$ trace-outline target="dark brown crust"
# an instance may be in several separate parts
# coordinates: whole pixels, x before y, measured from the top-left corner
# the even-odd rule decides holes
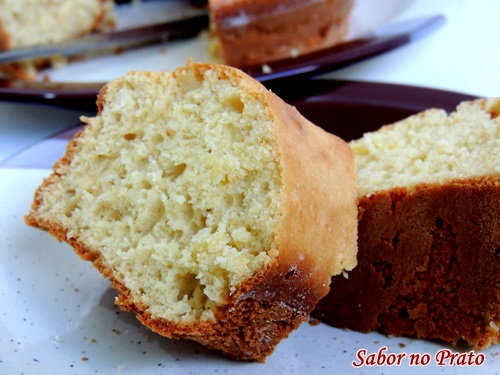
[[[356,183],[353,158],[349,146],[338,138],[316,127],[302,117],[294,108],[287,105],[257,82],[240,71],[224,66],[199,64],[188,67],[201,77],[204,69],[213,69],[224,79],[235,79],[244,90],[252,93],[269,106],[275,118],[284,178],[283,222],[277,240],[277,248],[270,263],[240,286],[229,298],[228,303],[215,312],[215,322],[199,321],[189,324],[168,321],[151,316],[146,309],[106,264],[98,249],[90,249],[76,239],[67,237],[67,229],[38,216],[37,210],[43,200],[44,189],[64,174],[64,170],[70,163],[79,141],[85,131],[78,133],[68,146],[66,154],[54,167],[54,171],[37,190],[30,214],[25,219],[27,224],[48,231],[61,241],[67,241],[83,259],[91,261],[100,272],[111,280],[120,295],[116,302],[122,309],[135,311],[139,319],[148,327],[166,337],[192,339],[236,359],[262,361],[273,352],[277,343],[307,319],[314,306],[329,290],[330,275],[340,272],[344,268],[350,269],[355,266],[356,243]],[[104,110],[107,86],[101,92],[97,100],[99,114]],[[172,74],[183,74],[182,68]],[[337,257],[344,254],[340,262]]]
[[[321,296],[316,295],[310,285],[300,277],[307,272],[300,270],[292,276],[285,274],[275,274],[273,278],[269,276],[274,273],[272,268],[266,271],[268,276],[253,289],[238,299],[232,299],[230,303],[219,310],[214,324],[203,322],[183,327],[165,321],[153,319],[150,315],[144,313],[143,309],[134,305],[123,304],[121,297],[117,302],[122,309],[129,309],[135,311],[142,322],[156,332],[167,337],[192,339],[212,349],[220,350],[227,356],[240,360],[264,361],[274,350],[277,344],[308,318],[310,313],[316,302]],[[297,295],[302,292],[301,303],[297,304]]]
[[[305,6],[303,1],[293,0],[286,1],[249,1],[217,6],[217,1],[213,2],[211,17],[215,32],[219,40],[221,53],[225,63],[238,67],[256,65],[279,59],[291,57],[293,48],[302,54],[330,46],[342,41],[347,31],[351,9],[353,4],[353,0],[330,0],[310,3]],[[228,18],[240,16],[242,12],[255,20],[245,25],[231,26],[227,25]],[[277,6],[294,9],[284,16],[280,14],[274,15],[268,15]]]
[[[392,335],[403,335],[457,344],[462,339],[475,349],[481,349],[500,341],[500,333],[494,327],[500,323],[500,180],[484,180],[457,181],[440,186],[423,185],[410,195],[402,188],[374,194],[360,199],[358,267],[350,273],[348,280],[340,276],[333,277],[330,294],[317,305],[314,315],[333,326],[352,329],[363,332],[375,330]]]

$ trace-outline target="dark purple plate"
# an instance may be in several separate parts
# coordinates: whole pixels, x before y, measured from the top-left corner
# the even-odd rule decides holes
[[[359,138],[366,132],[377,130],[381,125],[389,124],[430,108],[441,108],[449,112],[455,109],[461,101],[472,100],[477,97],[465,94],[421,87],[378,83],[324,80],[311,80],[301,85],[300,90],[294,89],[285,83],[272,87],[272,90],[289,103],[295,106],[304,116],[317,125],[347,141]]]

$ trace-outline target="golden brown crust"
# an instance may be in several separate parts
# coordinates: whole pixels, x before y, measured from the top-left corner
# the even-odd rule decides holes
[[[356,175],[354,166],[351,162],[353,157],[351,149],[343,140],[313,125],[301,116],[295,108],[279,108],[285,105],[274,96],[276,103],[271,106],[275,109],[285,174],[287,180],[286,205],[284,209],[286,217],[282,234],[281,242],[290,254],[289,263],[299,263],[301,258],[300,249],[314,249],[320,259],[316,259],[316,263],[306,267],[314,270],[315,274],[320,275],[325,273],[338,274],[344,269],[350,270],[356,265],[356,251],[351,246],[356,243],[357,207],[351,203],[356,201]],[[314,231],[303,223],[313,222]],[[295,155],[302,155],[298,159]]]
[[[347,33],[349,17],[353,4],[353,0],[335,0],[306,2],[297,0],[279,1],[222,1],[211,1],[211,11],[212,23],[220,45],[220,51],[225,63],[238,67],[256,65],[313,51],[334,45],[342,41]],[[282,9],[289,9],[285,13]]]
[[[31,212],[25,219],[28,224],[48,231],[60,240],[68,242],[83,259],[92,261],[94,265],[105,277],[109,277],[120,296],[116,302],[122,309],[135,311],[142,322],[156,332],[167,337],[192,339],[236,359],[264,361],[280,341],[307,319],[317,301],[327,293],[331,275],[354,267],[356,260],[356,233],[357,227],[356,186],[353,156],[347,144],[338,138],[321,130],[302,117],[298,112],[241,71],[220,65],[198,64],[189,63],[185,69],[194,69],[201,78],[205,69],[217,71],[221,79],[234,79],[243,90],[256,96],[269,107],[275,119],[284,183],[283,215],[274,258],[269,264],[247,280],[229,298],[228,304],[216,311],[215,323],[200,320],[192,324],[167,321],[153,316],[147,312],[149,307],[141,305],[107,265],[98,249],[89,249],[77,239],[68,239],[67,229],[38,217],[36,211],[43,197],[43,192],[71,162],[72,156],[83,133],[79,133],[68,146],[65,156],[55,165],[53,174],[37,189]],[[100,114],[104,108],[107,86],[101,92],[97,101]],[[180,74],[182,68],[172,74]]]
[[[500,321],[500,181],[493,179],[472,179],[441,185],[420,185],[412,195],[400,188],[374,194],[360,199],[359,244],[358,265],[347,279],[337,276],[332,279],[332,289],[329,295],[319,303],[314,314],[332,326],[349,328],[364,332],[375,330],[394,335],[404,335],[426,339],[439,340],[453,344],[463,340],[476,349],[481,349],[500,341],[499,325]]]

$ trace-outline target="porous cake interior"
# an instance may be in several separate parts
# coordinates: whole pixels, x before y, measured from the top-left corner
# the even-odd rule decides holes
[[[0,25],[7,31],[10,41],[10,47],[17,48],[49,43],[56,43],[69,38],[78,36],[82,33],[89,31],[96,26],[96,18],[103,16],[103,0],[58,0],[30,1],[28,6],[26,2],[17,0],[1,0],[0,5]]]
[[[101,115],[90,120],[85,135],[81,137],[70,165],[61,167],[64,175],[47,188],[38,214],[69,228],[68,237],[76,238],[90,248],[101,252],[106,263],[131,291],[134,299],[145,305],[153,316],[171,320],[189,322],[200,319],[213,319],[215,309],[226,303],[229,295],[243,281],[267,264],[274,255],[276,229],[279,224],[281,177],[272,117],[266,105],[259,102],[259,98],[242,90],[236,79],[225,79],[209,69],[200,75],[187,69],[176,76],[142,73],[133,73],[115,81],[107,90]]]
[[[491,99],[483,102],[460,104],[455,112],[448,115],[444,110],[430,110],[375,132],[366,134],[360,139],[349,143],[355,155],[355,161],[358,174],[358,195],[362,196],[379,191],[401,186],[411,191],[420,183],[446,183],[456,179],[466,179],[478,176],[500,176],[500,166],[498,162],[500,155],[500,100]]]

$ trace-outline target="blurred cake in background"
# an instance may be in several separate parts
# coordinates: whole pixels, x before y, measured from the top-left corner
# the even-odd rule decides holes
[[[210,38],[208,48],[211,62],[223,63],[240,68],[258,65],[286,58],[294,57],[333,46],[344,41],[348,31],[354,0],[185,0],[186,6],[206,8],[210,15]],[[58,43],[80,37],[91,32],[101,32],[114,28],[117,21],[116,5],[125,1],[119,0],[0,0],[0,51],[5,50]],[[67,61],[59,56],[55,56],[50,59],[18,62],[0,66],[0,74],[26,79],[35,79],[40,67],[64,65]],[[128,0],[135,5],[142,1]]]
[[[3,0],[0,3],[0,50],[5,50],[57,43],[76,38],[94,31],[101,32],[115,28],[115,5],[114,0]],[[0,66],[0,72],[23,78],[33,78],[36,73],[37,66],[43,62],[28,61]]]
[[[214,50],[226,64],[238,67],[251,66],[285,58],[294,57],[310,52],[332,46],[343,41],[348,29],[349,17],[353,6],[354,0],[209,0],[211,15],[212,31],[216,41]]]

